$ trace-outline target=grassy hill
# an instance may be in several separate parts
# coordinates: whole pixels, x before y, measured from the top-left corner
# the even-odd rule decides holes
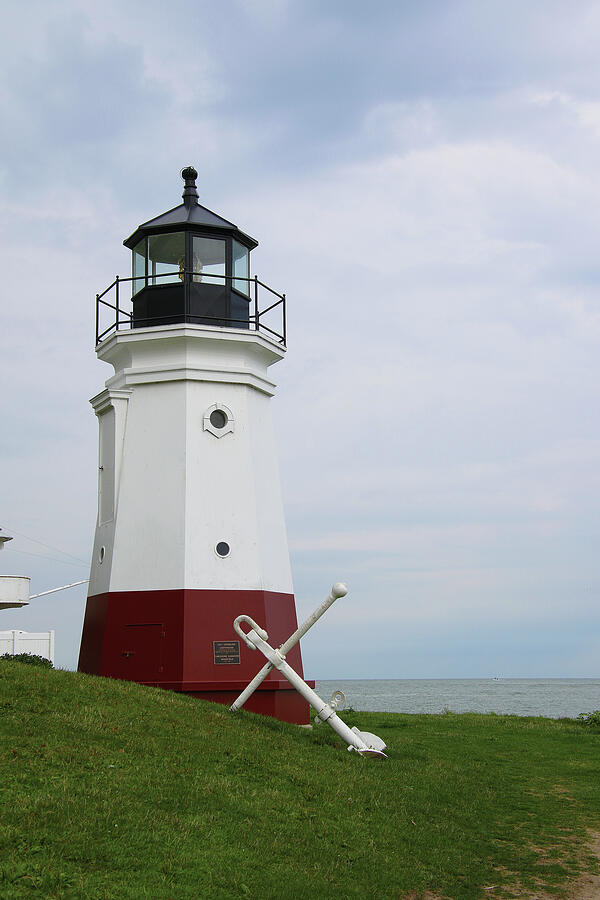
[[[309,731],[243,712],[234,716],[221,706],[124,682],[0,661],[1,810],[0,815],[0,896],[4,898],[54,898],[182,900],[186,898],[382,898],[421,897],[424,893],[453,898],[541,896],[542,885],[559,891],[583,869],[594,868],[586,843],[589,829],[600,830],[600,735],[576,722],[476,714],[427,716],[347,712],[345,720],[385,738],[391,758],[380,763],[351,754],[325,724]]]

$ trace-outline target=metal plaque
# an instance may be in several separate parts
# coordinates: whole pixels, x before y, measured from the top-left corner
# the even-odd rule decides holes
[[[231,640],[229,641],[213,641],[214,665],[240,665],[240,642]]]

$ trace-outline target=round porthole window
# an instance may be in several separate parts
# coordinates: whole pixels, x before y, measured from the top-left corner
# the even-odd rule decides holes
[[[228,556],[230,552],[230,548],[229,544],[223,541],[217,543],[215,548],[216,552],[220,557],[224,557]]]
[[[223,409],[214,409],[210,415],[210,422],[214,428],[218,429],[222,429],[227,425],[228,421],[227,415]]]
[[[105,547],[101,545],[99,552],[98,559],[100,565],[103,561],[105,556]]]
[[[234,432],[235,423],[233,413],[228,407],[221,403],[215,403],[206,410],[203,417],[203,430],[208,432],[219,439]]]

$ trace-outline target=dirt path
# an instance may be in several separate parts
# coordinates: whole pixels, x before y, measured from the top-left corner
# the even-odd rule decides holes
[[[568,900],[600,900],[600,874],[584,874],[577,879],[573,884],[569,886],[567,896]],[[600,832],[591,832],[588,845],[589,849],[596,857],[600,864]]]
[[[566,885],[565,900],[600,900],[600,874],[585,873]],[[521,900],[557,900],[557,895],[543,890],[531,892],[530,890],[520,890],[516,885],[514,889],[507,886],[506,896]],[[585,849],[597,859],[600,865],[600,832],[593,832],[588,833],[588,839]],[[500,900],[503,893],[492,891],[484,891],[483,897],[488,897],[494,900]]]
[[[518,885],[506,886],[503,891],[499,886],[492,885],[483,889],[482,898],[489,898],[489,900],[500,900],[504,898],[513,900],[557,900],[557,895],[542,890],[533,892],[518,887]],[[565,900],[600,900],[600,874],[585,873],[566,886]],[[586,848],[591,854],[595,856],[600,864],[600,832],[590,832]],[[448,900],[429,891],[421,895],[413,892],[403,896],[402,900]]]

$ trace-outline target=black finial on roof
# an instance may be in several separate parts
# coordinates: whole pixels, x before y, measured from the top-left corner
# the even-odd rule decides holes
[[[181,175],[185,183],[182,196],[184,202],[140,225],[124,242],[125,246],[132,250],[147,235],[153,233],[166,233],[170,231],[184,231],[193,230],[208,234],[208,230],[216,232],[211,237],[222,237],[228,233],[250,250],[259,245],[255,239],[239,230],[236,225],[199,204],[196,184],[197,172],[193,166],[182,168]]]
[[[181,176],[185,182],[184,190],[182,195],[185,205],[188,206],[196,205],[198,202],[198,194],[196,184],[196,178],[198,177],[198,173],[194,167],[188,166],[181,171]]]

